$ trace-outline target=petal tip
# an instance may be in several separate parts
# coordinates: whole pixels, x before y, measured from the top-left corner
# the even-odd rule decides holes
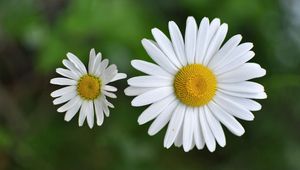
[[[237,135],[238,136],[242,136],[245,132],[244,127],[241,131],[237,132],[236,136]]]
[[[153,130],[149,128],[148,132],[147,132],[149,136],[154,136],[155,134]]]
[[[103,122],[104,121],[101,122],[97,121],[97,126],[102,126]]]
[[[226,141],[223,142],[219,144],[221,147],[225,147],[226,145]]]
[[[209,152],[212,153],[215,151],[215,148],[208,147]]]
[[[152,34],[154,34],[158,32],[159,30],[159,29],[155,27],[156,28],[152,28],[151,30]]]
[[[188,16],[187,19],[189,21],[195,21],[195,18],[192,16]]]
[[[140,118],[139,117],[137,121],[138,125],[140,125],[144,124]]]
[[[139,106],[136,101],[136,100],[133,99],[131,102],[131,105],[135,107],[138,107]]]
[[[64,121],[69,122],[71,119],[65,116],[64,119]]]

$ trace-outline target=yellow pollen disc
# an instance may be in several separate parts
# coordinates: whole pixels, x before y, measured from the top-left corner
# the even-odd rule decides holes
[[[192,64],[184,67],[179,70],[175,77],[174,84],[175,93],[178,99],[183,103],[189,106],[194,107],[202,106],[210,102],[214,96],[216,91],[217,85],[217,81],[215,76],[212,71],[208,68],[200,64]]]
[[[83,76],[82,76],[78,82],[77,87],[77,91],[80,97],[84,98],[82,99],[91,100],[95,99],[100,95],[101,91],[101,81],[98,77],[88,74]]]

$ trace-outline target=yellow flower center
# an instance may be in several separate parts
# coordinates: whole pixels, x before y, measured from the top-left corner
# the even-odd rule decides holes
[[[215,76],[212,71],[208,68],[200,64],[192,64],[184,67],[179,70],[175,77],[174,84],[175,93],[178,99],[183,103],[189,106],[194,107],[202,106],[210,102],[214,96],[216,91],[217,85],[217,81]]]
[[[98,77],[89,74],[82,76],[79,80],[77,86],[77,91],[80,97],[87,100],[91,100],[95,99],[100,95],[101,91],[101,81]]]

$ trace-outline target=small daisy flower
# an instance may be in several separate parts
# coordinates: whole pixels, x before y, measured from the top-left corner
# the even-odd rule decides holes
[[[59,74],[64,77],[53,78],[50,82],[52,84],[66,86],[51,93],[51,95],[54,98],[53,103],[55,105],[66,103],[57,109],[58,112],[66,112],[65,117],[64,116],[65,121],[70,121],[75,115],[79,110],[79,118],[78,120],[79,126],[82,126],[86,118],[89,127],[92,128],[94,125],[94,113],[96,116],[97,125],[101,126],[104,120],[104,115],[108,117],[110,113],[109,111],[109,107],[114,108],[114,107],[107,99],[107,97],[112,98],[116,98],[116,94],[112,93],[117,91],[117,88],[107,84],[115,81],[126,78],[126,74],[122,73],[119,73],[115,64],[109,65],[109,60],[107,59],[102,60],[101,52],[96,55],[94,48],[90,52],[89,58],[88,71],[85,66],[75,55],[71,53],[67,53],[67,59],[63,59],[63,64],[68,69],[62,68],[57,68],[56,71]]]
[[[146,51],[156,64],[140,60],[133,60],[131,63],[134,68],[148,75],[144,76],[133,77],[128,80],[129,87],[124,90],[127,96],[136,96],[132,101],[131,105],[136,107],[150,105],[138,118],[138,123],[141,124],[154,120],[147,133],[152,136],[159,132],[163,127],[168,126],[164,139],[164,147],[170,148],[173,144],[178,147],[182,146],[186,152],[192,149],[196,146],[199,150],[204,148],[205,145],[212,153],[216,148],[216,143],[223,147],[225,146],[226,142],[222,124],[231,132],[238,136],[243,135],[245,131],[242,125],[238,122],[236,118],[248,121],[252,121],[255,118],[251,111],[257,111],[261,109],[261,105],[252,99],[263,99],[267,97],[263,86],[257,83],[248,80],[264,76],[266,72],[259,64],[246,62],[254,57],[253,47],[253,43],[241,43],[242,35],[236,35],[231,38],[222,46],[224,40],[228,29],[228,24],[221,24],[219,19],[213,19],[210,23],[208,18],[202,18],[198,29],[195,19],[192,17],[188,17],[186,25],[185,35],[184,39],[176,23],[172,21],[169,22],[169,29],[171,40],[157,28],[152,29],[152,33],[154,37],[155,41],[143,39],[142,43]]]

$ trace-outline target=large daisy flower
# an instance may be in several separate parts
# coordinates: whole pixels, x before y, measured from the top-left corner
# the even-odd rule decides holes
[[[57,85],[66,86],[51,93],[51,96],[55,98],[53,101],[54,105],[66,103],[57,109],[58,112],[66,112],[65,117],[64,116],[65,121],[70,121],[75,115],[79,110],[79,117],[78,121],[80,126],[82,126],[86,118],[89,127],[92,128],[94,124],[94,113],[96,116],[97,125],[101,126],[104,120],[104,115],[108,117],[110,113],[109,111],[109,107],[114,108],[114,107],[107,99],[107,97],[116,98],[116,94],[112,93],[117,91],[117,88],[112,86],[108,85],[108,83],[118,80],[126,78],[126,74],[122,73],[118,73],[117,67],[114,64],[110,65],[108,59],[102,60],[101,52],[96,55],[94,48],[90,52],[89,58],[88,71],[85,66],[75,55],[71,53],[67,53],[67,59],[63,59],[63,64],[68,69],[61,68],[57,68],[56,71],[59,74],[64,77],[55,78],[51,79],[50,83]]]
[[[196,147],[201,150],[205,145],[209,151],[214,152],[217,143],[223,148],[226,142],[222,124],[231,132],[240,137],[245,131],[243,127],[235,118],[251,121],[255,118],[251,111],[256,111],[261,109],[261,105],[252,99],[263,99],[267,97],[263,86],[257,83],[248,80],[264,76],[266,72],[259,64],[246,62],[255,56],[252,47],[253,43],[241,43],[242,35],[236,35],[231,38],[221,47],[227,32],[228,24],[221,24],[219,19],[213,19],[210,23],[208,18],[203,18],[198,29],[194,17],[188,17],[186,24],[185,36],[184,39],[177,25],[172,21],[169,22],[169,29],[171,40],[157,28],[152,29],[152,33],[154,37],[155,41],[143,39],[142,43],[146,51],[156,64],[140,60],[133,60],[131,63],[134,68],[149,75],[130,78],[128,81],[129,86],[124,92],[129,96],[136,96],[132,101],[132,106],[140,106],[151,105],[138,117],[138,123],[143,124],[155,119],[148,130],[149,135],[154,135],[159,132],[162,128],[168,124],[168,127],[164,139],[164,147],[169,148],[173,143],[179,147],[183,145],[184,150],[188,151]]]

